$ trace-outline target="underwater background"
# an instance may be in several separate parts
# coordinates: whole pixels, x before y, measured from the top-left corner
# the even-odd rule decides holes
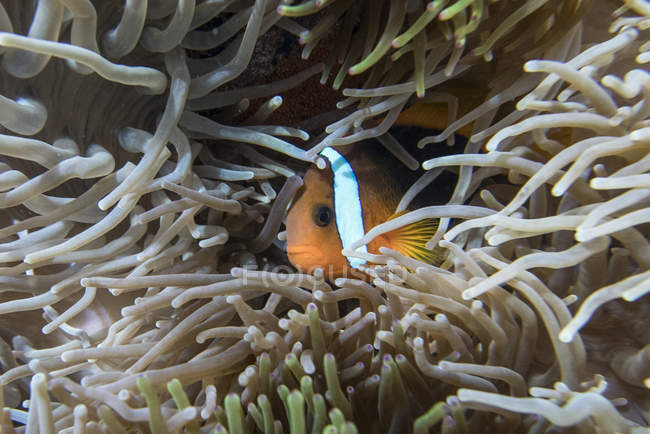
[[[0,432],[37,433],[214,433],[375,433],[648,432],[650,373],[649,293],[650,113],[650,3],[646,0],[305,0],[1,0],[0,19]],[[287,241],[306,239],[312,214],[292,227],[286,213],[304,193],[308,170],[328,171],[324,148],[357,153],[364,212],[383,216],[341,252],[336,233],[311,247],[313,255],[332,251],[344,262],[356,258],[367,261],[348,275],[331,275],[330,262],[299,272],[287,255]],[[387,242],[396,233],[416,237],[418,251]]]

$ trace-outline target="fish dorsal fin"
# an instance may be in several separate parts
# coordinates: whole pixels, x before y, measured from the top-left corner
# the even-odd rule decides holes
[[[438,265],[442,263],[444,259],[443,252],[438,247],[432,250],[426,249],[426,244],[434,235],[438,227],[439,219],[432,218],[428,218],[402,227],[387,233],[381,235],[384,245],[404,255],[431,265]],[[406,210],[392,215],[388,220],[398,217],[407,212]]]

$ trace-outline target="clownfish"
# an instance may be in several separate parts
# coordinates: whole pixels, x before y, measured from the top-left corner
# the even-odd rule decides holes
[[[326,169],[311,168],[305,173],[303,186],[289,209],[286,219],[287,256],[292,265],[302,272],[310,273],[317,268],[322,268],[328,279],[349,275],[360,276],[354,270],[367,262],[358,258],[343,256],[342,249],[349,249],[353,242],[362,238],[364,234],[375,226],[409,211],[394,213],[401,198],[417,177],[413,172],[405,171],[398,160],[388,154],[380,144],[361,143],[339,148],[327,147],[320,154],[327,162]],[[360,247],[357,251],[377,254],[379,247],[388,247],[406,256],[431,264],[438,265],[445,259],[439,249],[429,250],[424,246],[437,231],[438,219],[426,219],[378,236],[365,246]],[[400,114],[393,126],[407,130],[443,130],[448,124],[446,104],[416,103]],[[448,198],[454,183],[452,179],[445,185],[430,186]],[[458,131],[460,139],[468,137],[472,126],[468,126]],[[469,111],[469,103],[465,100],[461,112]],[[417,206],[428,205],[432,203],[421,203]]]
[[[320,154],[326,161],[326,169],[310,168],[305,174],[302,187],[291,205],[286,218],[287,255],[292,265],[302,272],[310,273],[317,268],[321,268],[329,280],[344,276],[360,276],[354,271],[366,262],[358,258],[343,256],[342,249],[349,249],[352,243],[362,238],[367,231],[410,210],[397,213],[395,211],[403,195],[421,173],[414,173],[404,167],[378,143],[361,143],[338,148],[327,147]],[[357,251],[377,254],[382,246],[395,250],[406,256],[431,264],[438,265],[444,260],[440,251],[427,249],[425,245],[433,236],[437,229],[438,219],[426,219],[378,236],[365,246],[360,247]]]
[[[369,153],[363,154],[357,147],[344,155],[340,150],[328,147],[320,153],[327,161],[326,169],[311,168],[305,174],[303,187],[289,210],[286,219],[287,254],[292,265],[302,272],[311,272],[316,268],[322,268],[329,279],[354,274],[354,270],[366,262],[358,258],[343,256],[342,249],[347,248],[373,227],[399,215],[393,213],[407,187],[396,179],[392,179],[383,159]],[[427,219],[379,236],[357,251],[377,253],[380,246],[388,247],[410,257],[432,264],[440,263],[439,253],[425,249],[425,244],[434,234],[437,228],[437,220]],[[392,164],[401,164],[394,159]]]

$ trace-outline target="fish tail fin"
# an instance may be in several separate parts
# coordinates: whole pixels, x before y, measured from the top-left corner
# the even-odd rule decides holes
[[[437,247],[430,251],[425,244],[433,237],[437,230],[439,223],[439,219],[431,218],[427,218],[402,227],[387,233],[383,234],[388,243],[387,247],[397,251],[404,255],[428,264],[435,265],[440,265],[444,260],[444,250]],[[406,212],[406,211],[392,215],[389,219],[390,220]]]

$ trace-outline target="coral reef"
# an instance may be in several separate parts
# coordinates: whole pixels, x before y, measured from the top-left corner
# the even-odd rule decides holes
[[[498,0],[307,0],[298,4],[277,0],[8,0],[0,4],[0,401],[0,431],[9,433],[188,432],[340,433],[647,432],[650,418],[650,334],[645,326],[650,310],[646,295],[650,290],[650,155],[649,1],[645,0]],[[344,277],[328,283],[324,270],[297,274],[282,251],[282,221],[308,167],[326,165],[319,152],[327,146],[343,146],[375,137],[406,167],[423,167],[427,172],[406,191],[398,207],[399,216],[370,229],[345,255],[366,258],[365,280]],[[399,115],[418,101],[444,107],[449,119],[441,133],[420,139],[418,147],[446,147],[459,131],[470,137],[462,152],[418,162],[390,132]],[[427,247],[444,250],[445,262],[434,267],[383,247],[377,255],[354,251],[381,234],[430,217],[441,220]],[[413,209],[408,205],[445,171],[458,176],[454,190],[445,203]]]

